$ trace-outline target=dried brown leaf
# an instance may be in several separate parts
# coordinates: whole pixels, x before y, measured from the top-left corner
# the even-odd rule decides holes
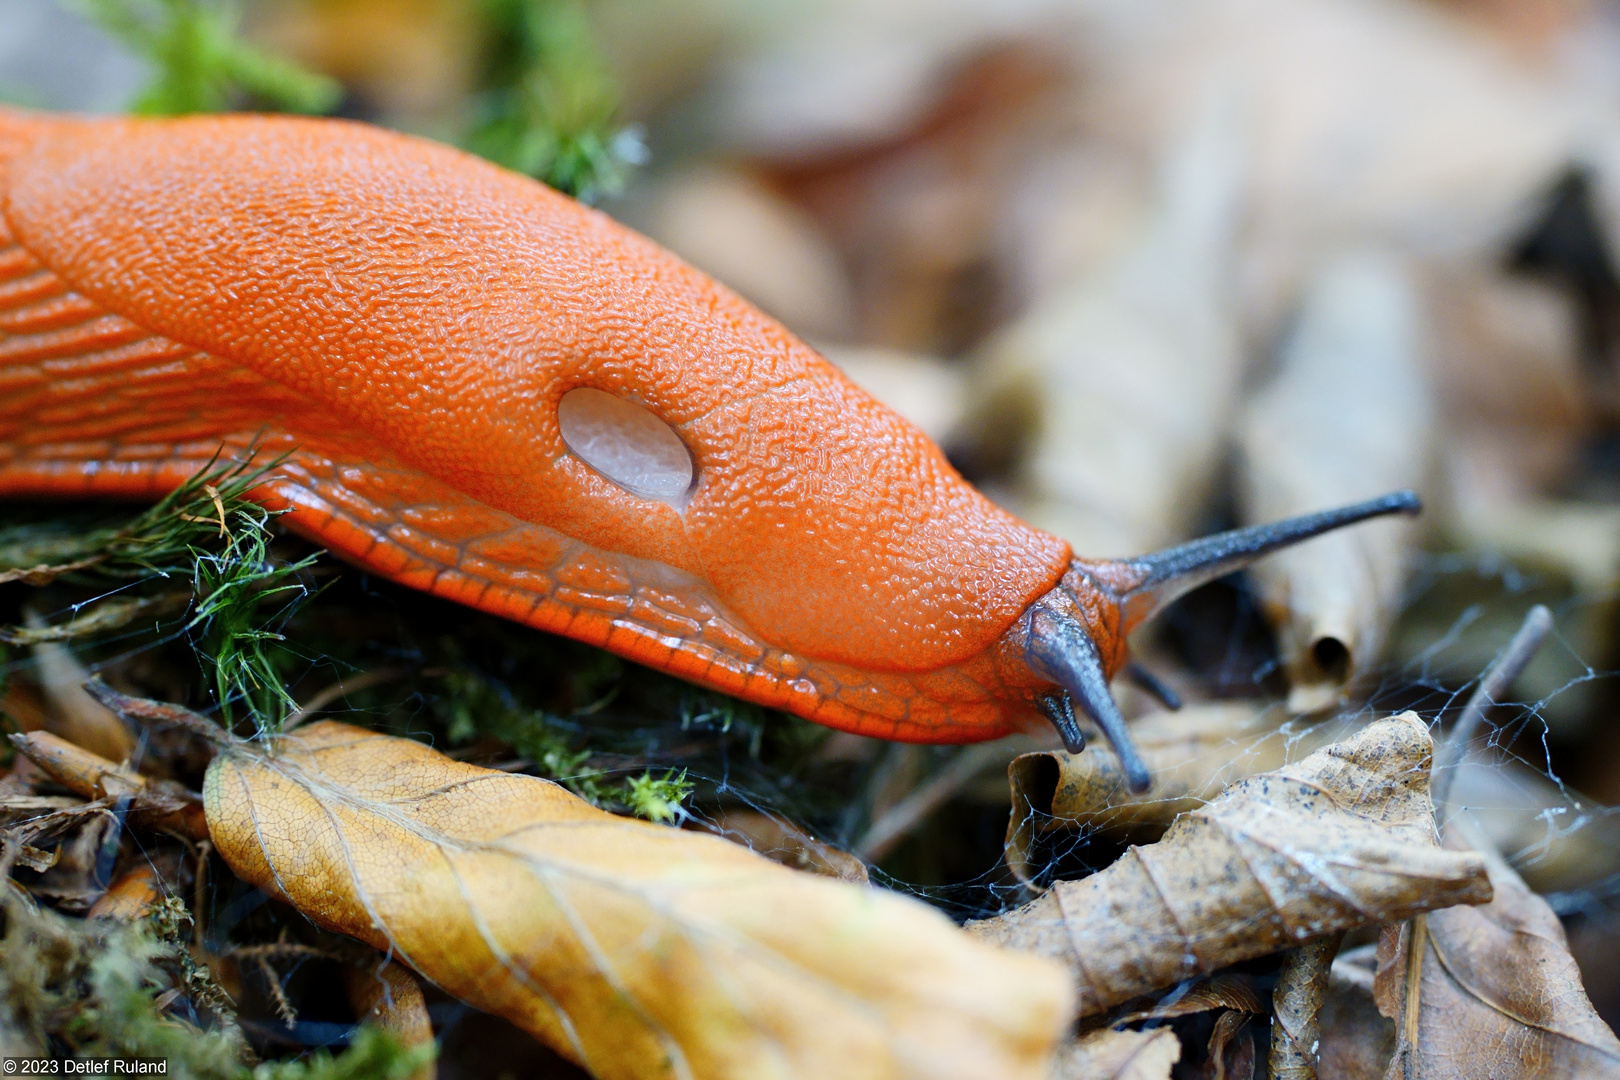
[[[346,968],[344,974],[345,988],[356,1017],[363,1022],[374,1024],[391,1034],[406,1048],[414,1048],[434,1043],[434,1036],[422,989],[414,975],[400,964],[386,960],[369,969]],[[417,1069],[407,1080],[434,1080],[437,1071],[431,1060]]]
[[[1506,863],[1488,852],[1485,858],[1495,894],[1489,905],[1433,911],[1426,916],[1415,1014],[1416,1038],[1402,1048],[1411,1076],[1432,1080],[1507,1080],[1518,1077],[1557,1080],[1620,1077],[1620,1041],[1592,1008],[1557,915]],[[1398,948],[1379,948],[1380,1009],[1400,1026],[1408,1008],[1398,976],[1409,969],[1408,932],[1400,935]],[[1389,1067],[1395,1076],[1403,1074],[1400,1054]]]
[[[37,731],[10,736],[18,751],[36,764],[54,780],[86,799],[120,801],[134,822],[144,827],[177,833],[191,839],[207,839],[208,833],[201,798],[176,783],[150,779],[46,731]]]
[[[1265,1012],[1266,1008],[1250,977],[1242,974],[1224,973],[1195,983],[1165,1000],[1153,1002],[1142,1007],[1116,1014],[1110,1022],[1116,1026],[1150,1020],[1169,1019],[1207,1011],[1228,1010],[1254,1014]]]
[[[1081,754],[1052,751],[1020,755],[1008,769],[1013,808],[1006,845],[1008,866],[1023,880],[1030,878],[1029,848],[1038,831],[1079,828],[1142,841],[1157,840],[1178,815],[1200,808],[1240,778],[1278,769],[1354,732],[1363,722],[1351,717],[1313,723],[1289,718],[1282,708],[1249,702],[1203,704],[1144,716],[1132,723],[1132,734],[1155,779],[1151,791],[1140,794],[1129,792],[1116,754],[1106,745],[1094,745]]]
[[[1147,1031],[1117,1030],[1106,1029],[1090,1033],[1060,1049],[1053,1080],[1170,1080],[1172,1066],[1180,1059],[1181,1049],[1180,1041],[1171,1029],[1162,1027]]]
[[[888,893],[787,869],[722,839],[605,814],[549,782],[461,764],[417,743],[321,721],[261,746],[229,745],[212,762],[204,789],[208,818],[219,853],[241,877],[286,898],[316,923],[386,950],[464,1001],[511,1020],[602,1077],[1041,1077],[1072,1009],[1061,972],[1045,963],[982,946],[922,904]]]
[[[129,730],[119,718],[85,691],[83,684],[91,677],[89,672],[68,648],[58,643],[46,642],[34,646],[34,656],[40,685],[48,706],[45,723],[48,730],[89,751],[116,762],[125,760],[134,748],[134,739]],[[28,626],[38,628],[44,624],[30,613]]]
[[[62,810],[77,808],[83,805],[82,799],[66,796],[0,795],[0,825],[10,825],[23,822]]]
[[[1331,965],[1343,935],[1330,935],[1290,951],[1284,955],[1274,993],[1269,1075],[1274,1080],[1318,1080],[1320,1040],[1320,1016],[1328,990]]]
[[[1320,1016],[1319,1077],[1335,1080],[1381,1080],[1395,1048],[1394,1025],[1380,1013],[1373,997],[1374,965],[1373,946],[1340,953],[1331,965],[1327,993]]]
[[[866,865],[852,854],[821,841],[797,825],[774,815],[752,810],[730,810],[700,825],[771,860],[793,868],[862,884],[868,883],[869,877]]]
[[[87,912],[88,918],[105,918],[128,922],[134,922],[145,917],[162,898],[165,890],[164,871],[154,861],[143,858],[120,872]],[[170,878],[177,876],[178,860],[167,859]]]
[[[55,866],[58,860],[58,852],[54,850],[44,850],[25,844],[20,844],[16,850],[16,863],[30,870],[42,873],[49,870]]]
[[[1252,1080],[1255,1060],[1253,1038],[1244,1031],[1250,1017],[1242,1011],[1228,1010],[1219,1014],[1207,1044],[1207,1057],[1205,1073],[1212,1080]]]
[[[163,593],[149,597],[115,598],[101,600],[65,622],[47,625],[36,619],[25,626],[0,626],[0,642],[11,645],[31,646],[49,642],[66,642],[85,636],[104,633],[121,628],[138,618],[175,613],[185,608],[192,598],[189,591]]]
[[[1180,818],[1158,844],[1132,848],[1111,867],[1081,881],[1061,882],[1040,898],[1012,912],[968,926],[987,940],[1059,958],[1071,969],[1080,989],[1082,1014],[1096,1013],[1140,994],[1244,960],[1357,926],[1398,921],[1418,912],[1490,899],[1489,883],[1480,856],[1443,850],[1436,843],[1428,787],[1432,743],[1426,725],[1413,713],[1381,721],[1284,769],[1242,780],[1213,802]]]
[[[0,572],[0,584],[20,581],[31,586],[41,586],[49,584],[63,574],[94,565],[102,560],[101,556],[97,556],[59,564],[40,564],[27,568],[14,568]]]
[[[1195,525],[1190,516],[1217,468],[1245,367],[1230,306],[1229,261],[1239,225],[1248,149],[1243,119],[1226,82],[1215,80],[1192,99],[1179,136],[1166,140],[1154,210],[1117,260],[1036,300],[1029,312],[999,331],[983,347],[973,399],[988,412],[1011,411],[1002,402],[1023,397],[1036,404],[1038,418],[1018,480],[1022,491],[1012,504],[1022,517],[1069,540],[1078,552],[1148,551],[1182,539]]]

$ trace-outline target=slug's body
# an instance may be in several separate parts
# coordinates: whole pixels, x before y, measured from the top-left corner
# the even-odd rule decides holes
[[[158,495],[192,475],[223,446],[291,455],[257,494],[297,530],[376,573],[833,726],[893,739],[955,743],[995,737],[1036,722],[1053,691],[1072,682],[1042,659],[1041,617],[1084,628],[1105,680],[1124,662],[1124,632],[1152,606],[1128,602],[1153,584],[1141,563],[1076,563],[1065,542],[1013,519],[966,485],[924,436],[871,399],[774,321],[649,241],[539,184],[430,142],[344,122],[242,116],[165,121],[60,119],[0,110],[0,494]],[[677,499],[640,496],[590,466],[563,440],[558,403],[582,386],[637,404],[670,427],[690,454],[693,482]]]

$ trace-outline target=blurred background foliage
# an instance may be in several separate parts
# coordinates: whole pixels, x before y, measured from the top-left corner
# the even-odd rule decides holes
[[[1620,1018],[1619,704],[1620,468],[1620,6],[1609,0],[684,0],[0,0],[0,97],[34,107],[169,114],[259,108],[361,119],[453,143],[598,205],[739,290],[942,444],[956,466],[997,501],[1091,555],[1132,555],[1206,531],[1413,485],[1430,507],[1420,526],[1382,525],[1193,593],[1135,647],[1193,708],[1248,704],[1253,717],[1373,716],[1411,706],[1441,724],[1532,603],[1552,605],[1558,633],[1519,684],[1467,797],[1520,873],[1556,901],[1595,1003],[1612,1025]],[[964,916],[993,910],[1020,888],[1001,860],[1009,807],[1005,763],[1041,740],[1015,738],[978,757],[836,734],[364,576],[284,535],[223,476],[146,515],[107,506],[7,506],[0,555],[20,576],[0,593],[10,723],[27,728],[61,707],[39,651],[57,645],[115,684],[265,730],[315,712],[433,741],[461,758],[553,777],[601,806],[730,834],[789,859],[863,857],[879,879]],[[441,1076],[487,1075],[492,1053],[519,1074],[569,1074],[512,1030],[461,1010],[441,1051]],[[1039,840],[1048,877],[1105,866],[1129,837],[1053,828]],[[218,932],[268,941],[284,929],[262,911]],[[199,764],[177,750],[156,766],[195,785]],[[248,987],[242,1014],[270,1010],[268,989]],[[97,562],[27,579],[22,570],[94,557]],[[1119,688],[1133,717],[1154,711],[1150,699]],[[248,1033],[266,1053],[292,1053],[260,1030]]]

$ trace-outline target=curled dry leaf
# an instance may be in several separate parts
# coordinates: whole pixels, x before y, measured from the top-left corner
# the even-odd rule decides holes
[[[0,827],[22,824],[50,814],[83,806],[82,800],[65,796],[45,796],[0,794]]]
[[[92,905],[87,913],[88,918],[107,918],[125,922],[134,922],[146,916],[161,898],[161,879],[156,867],[141,862],[115,877],[107,890]]]
[[[414,1049],[434,1044],[434,1036],[422,989],[413,974],[400,964],[379,958],[379,964],[370,968],[344,968],[344,983],[351,1006],[360,1021],[374,1024],[393,1035],[405,1048]],[[407,1080],[434,1080],[436,1069],[430,1060],[413,1072]]]
[[[109,597],[89,605],[64,622],[48,625],[36,618],[24,626],[0,626],[0,642],[11,645],[30,646],[53,642],[65,642],[122,628],[138,618],[171,614],[184,610],[191,600],[191,594],[189,590],[163,593],[149,597]]]
[[[177,833],[195,841],[209,838],[201,799],[180,785],[169,781],[155,781],[43,730],[10,736],[15,748],[60,784],[86,799],[121,801],[131,820],[142,827]]]
[[[1424,487],[1439,420],[1426,382],[1417,290],[1404,265],[1391,256],[1355,252],[1329,263],[1312,285],[1277,376],[1250,402],[1239,424],[1239,483],[1248,522],[1271,521],[1361,499],[1381,491]],[[1321,538],[1266,558],[1252,570],[1266,611],[1278,631],[1278,648],[1291,685],[1288,707],[1295,712],[1314,712],[1337,704],[1344,687],[1375,659],[1397,610],[1406,567],[1416,536],[1416,524],[1408,518],[1390,518]]]
[[[458,763],[422,745],[333,722],[317,722],[261,747],[227,746],[210,765],[204,797],[216,847],[237,875],[287,899],[316,923],[386,950],[470,1005],[509,1019],[602,1077],[1042,1077],[1072,1008],[1062,972],[1047,963],[985,947],[921,904],[884,892],[787,869],[722,839],[622,818],[599,811],[550,782]]]
[[[1253,1038],[1246,1028],[1250,1017],[1241,1011],[1228,1010],[1219,1014],[1207,1043],[1207,1069],[1210,1080],[1252,1080],[1254,1073],[1255,1051]]]
[[[1378,722],[1281,770],[1241,780],[1211,804],[1182,816],[1158,844],[1132,848],[1112,866],[1081,881],[1061,882],[1029,905],[968,927],[987,940],[1061,959],[1071,970],[1080,989],[1083,1016],[1183,979],[1353,927],[1401,920],[1417,912],[1490,899],[1489,882],[1479,856],[1447,851],[1436,845],[1428,787],[1432,742],[1425,724],[1412,712]]]
[[[1186,987],[1178,987],[1176,993],[1163,1000],[1152,1001],[1141,1008],[1123,1007],[1109,1022],[1115,1026],[1137,1023],[1148,1020],[1165,1020],[1208,1011],[1236,1011],[1241,1013],[1258,1014],[1267,1011],[1253,979],[1240,973],[1225,973],[1205,979],[1196,980]]]
[[[1488,851],[1484,856],[1495,893],[1491,903],[1480,907],[1459,907],[1428,913],[1418,978],[1415,1037],[1403,1047],[1413,1075],[1428,1080],[1500,1080],[1520,1077],[1541,1080],[1591,1080],[1620,1077],[1620,1041],[1593,1009],[1557,915],[1506,863]],[[1410,965],[1408,927],[1397,937],[1388,933],[1379,950],[1378,1005],[1399,1026],[1408,1013],[1401,982]],[[1399,1075],[1399,1056],[1391,1067]]]
[[[1005,848],[1009,867],[1026,883],[1031,876],[1030,847],[1039,831],[1079,828],[1142,841],[1157,840],[1178,816],[1203,806],[1240,778],[1278,769],[1354,732],[1362,722],[1351,717],[1313,722],[1289,718],[1280,707],[1248,702],[1202,704],[1148,715],[1131,723],[1132,734],[1155,779],[1151,792],[1133,794],[1126,784],[1117,756],[1106,744],[1093,745],[1081,754],[1051,751],[1021,755],[1008,768],[1013,807]]]
[[[1171,1028],[1161,1027],[1146,1031],[1104,1029],[1089,1033],[1065,1046],[1059,1053],[1053,1076],[1054,1080],[1170,1080],[1172,1066],[1180,1059],[1181,1043]]]
[[[1319,1071],[1320,1016],[1328,990],[1331,965],[1343,935],[1329,935],[1289,951],[1283,957],[1273,998],[1274,1016],[1270,1043],[1269,1076],[1274,1080],[1317,1080]]]
[[[89,918],[107,918],[127,922],[134,922],[147,916],[154,906],[179,888],[183,877],[183,852],[178,847],[139,853],[131,863],[118,872],[105,892],[96,900],[87,913]]]

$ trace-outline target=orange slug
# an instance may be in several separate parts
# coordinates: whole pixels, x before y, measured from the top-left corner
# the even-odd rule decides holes
[[[1126,663],[1126,635],[1170,598],[1280,546],[1375,514],[1417,511],[1411,493],[1122,561],[1077,560],[1063,540],[1019,522],[967,485],[926,437],[864,393],[775,321],[650,241],[540,184],[439,144],[350,122],[247,116],[155,120],[71,118],[0,109],[0,494],[158,496],[193,475],[221,450],[289,455],[253,494],[297,531],[377,574],[837,728],[899,741],[977,742],[1051,721],[1072,749],[1083,745],[1075,704],[1115,742],[1134,787],[1149,782],[1107,686]]]

